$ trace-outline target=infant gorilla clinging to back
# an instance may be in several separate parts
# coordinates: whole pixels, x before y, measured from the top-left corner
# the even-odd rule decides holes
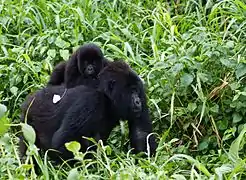
[[[72,55],[68,61],[64,62],[64,61],[59,63],[54,69],[51,75],[50,79],[48,83],[48,86],[64,84],[66,88],[72,88],[78,85],[86,85],[90,87],[94,87],[94,88],[98,86],[98,83],[97,76],[101,69],[106,66],[108,62],[106,58],[104,58],[103,54],[100,48],[94,44],[90,43],[82,46],[75,51]]]
[[[36,133],[36,146],[43,150],[55,149],[60,152],[59,156],[64,159],[68,159],[73,157],[71,153],[65,149],[64,143],[71,141],[77,141],[81,143],[82,151],[85,151],[88,147],[88,143],[81,136],[94,137],[98,134],[100,139],[106,142],[112,130],[119,122],[119,120],[128,120],[131,147],[134,148],[135,154],[142,151],[147,152],[147,139],[148,139],[151,154],[155,151],[156,147],[155,136],[148,136],[152,131],[152,126],[146,101],[146,97],[142,82],[135,72],[131,70],[127,64],[121,61],[115,62],[109,62],[107,66],[99,73],[99,85],[97,89],[92,89],[83,85],[68,89],[62,100],[57,104],[52,103],[53,94],[61,94],[64,90],[64,86],[49,86],[36,92],[35,94],[30,96],[22,106],[22,122],[27,112],[27,123],[35,129]],[[23,156],[26,148],[24,142],[20,141],[20,150]],[[50,156],[55,160],[60,160],[57,156]],[[28,111],[27,110],[31,102],[32,103]]]

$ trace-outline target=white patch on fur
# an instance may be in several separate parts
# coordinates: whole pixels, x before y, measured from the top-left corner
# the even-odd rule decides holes
[[[55,104],[61,100],[61,99],[60,95],[54,94],[53,99],[53,103]]]
[[[62,96],[55,94],[54,93],[53,100],[54,105],[55,104],[59,102],[65,95],[67,91],[67,90],[65,87],[64,94],[63,92]]]

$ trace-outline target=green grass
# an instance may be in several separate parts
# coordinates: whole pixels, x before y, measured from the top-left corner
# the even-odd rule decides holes
[[[195,0],[173,1],[129,0],[125,1],[71,0],[20,0],[0,0],[0,7],[0,146],[0,175],[1,179],[140,179],[246,179],[246,152],[245,147],[246,115],[246,88],[245,84],[246,70],[246,5],[244,0],[232,0],[214,1],[210,0],[205,4]],[[150,110],[155,132],[158,136],[159,146],[155,157],[146,157],[131,154],[129,148],[127,123],[123,123],[113,131],[109,140],[109,146],[105,146],[100,142],[94,159],[83,159],[84,154],[76,152],[77,144],[71,145],[76,157],[82,161],[76,168],[71,168],[65,164],[58,166],[52,165],[46,156],[38,156],[38,149],[32,143],[29,147],[26,163],[22,163],[18,154],[18,140],[20,109],[20,105],[28,94],[44,86],[55,64],[62,60],[66,60],[76,47],[87,42],[93,42],[99,45],[108,59],[122,59],[129,63],[145,82]],[[42,170],[41,174],[35,175],[33,165],[33,159],[37,159]],[[8,128],[11,123],[12,127]]]

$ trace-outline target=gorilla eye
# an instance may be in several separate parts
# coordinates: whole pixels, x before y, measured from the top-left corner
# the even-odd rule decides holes
[[[139,90],[137,88],[133,87],[131,89],[131,93],[134,94],[138,95],[139,94]]]

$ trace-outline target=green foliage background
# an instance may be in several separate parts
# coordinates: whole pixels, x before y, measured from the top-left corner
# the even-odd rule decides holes
[[[246,108],[246,90],[245,86],[246,68],[246,3],[242,0],[231,0],[215,1],[209,0],[205,3],[201,1],[187,0],[182,1],[132,0],[123,1],[73,0],[20,0],[0,0],[0,100],[8,109],[7,114],[1,120],[1,128],[8,122],[13,124],[19,123],[20,105],[28,94],[44,86],[55,64],[63,60],[67,60],[70,54],[79,46],[87,42],[93,42],[99,45],[108,59],[124,59],[140,76],[144,80],[148,94],[149,104],[155,132],[159,135],[159,149],[156,157],[149,159],[127,154],[127,129],[124,123],[115,129],[109,141],[110,146],[102,147],[102,154],[94,160],[88,166],[84,165],[80,170],[74,169],[58,170],[52,164],[39,166],[49,168],[43,171],[43,178],[55,178],[67,177],[68,172],[77,177],[96,178],[129,179],[150,178],[214,178],[233,177],[240,178],[245,177],[245,142],[244,129]],[[18,178],[35,177],[31,161],[24,165],[19,160],[16,144],[16,130],[13,128],[3,135],[0,144],[1,154],[0,173],[3,179],[13,177]],[[36,152],[35,146],[31,146],[30,155]],[[239,144],[235,150],[235,141],[236,137]],[[236,159],[229,153],[239,154]],[[201,168],[197,160],[206,166]],[[102,156],[107,152],[111,152],[109,156]],[[0,129],[5,132],[6,128]]]

